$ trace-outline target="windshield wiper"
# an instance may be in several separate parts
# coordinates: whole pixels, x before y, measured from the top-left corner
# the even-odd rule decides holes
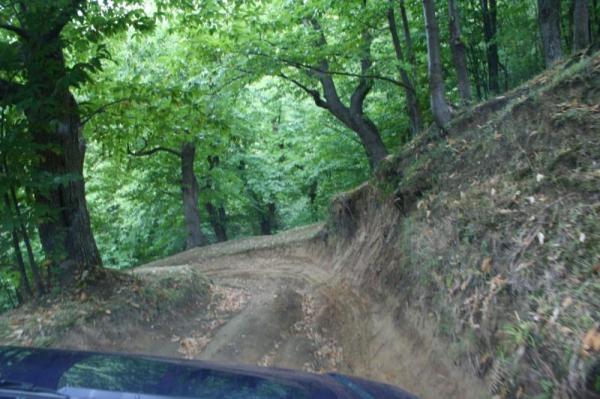
[[[35,386],[33,384],[16,381],[5,380],[0,375],[0,397],[29,398],[52,399],[69,399],[69,396],[50,389]]]

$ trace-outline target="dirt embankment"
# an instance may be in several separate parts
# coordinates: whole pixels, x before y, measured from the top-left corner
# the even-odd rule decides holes
[[[394,307],[374,301],[355,287],[343,276],[334,272],[322,240],[322,225],[316,225],[271,237],[260,237],[193,250],[136,269],[134,273],[96,296],[84,288],[78,295],[55,299],[47,305],[17,310],[0,318],[2,342],[68,348],[131,352],[299,369],[316,372],[336,371],[393,383],[425,398],[466,398],[479,399],[486,396],[486,390],[478,380],[454,366],[430,331],[420,332],[417,326],[407,323],[398,324],[398,319],[388,311]]]
[[[448,358],[485,381],[490,392],[500,398],[535,398],[599,397],[593,390],[600,392],[600,121],[600,55],[566,62],[505,96],[479,106],[457,119],[445,135],[432,129],[397,156],[389,158],[373,181],[338,197],[333,204],[327,237],[328,247],[335,249],[330,258],[336,274],[349,276],[357,286],[387,300],[392,296],[396,323],[417,331],[417,338],[427,329],[442,342],[446,342]]]

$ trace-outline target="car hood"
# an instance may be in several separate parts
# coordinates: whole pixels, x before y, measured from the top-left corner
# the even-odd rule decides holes
[[[39,387],[69,393],[72,397],[105,399],[126,398],[129,393],[141,398],[167,397],[171,398],[268,399],[417,399],[413,395],[393,386],[339,374],[313,374],[291,370],[165,358],[150,356],[17,347],[0,347],[0,378],[32,384]]]

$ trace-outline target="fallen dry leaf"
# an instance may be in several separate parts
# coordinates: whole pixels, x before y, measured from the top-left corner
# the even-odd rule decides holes
[[[507,281],[507,280],[500,275],[496,275],[491,281],[490,284],[490,290],[493,291],[498,289],[506,285]]]
[[[519,399],[523,398],[524,396],[524,390],[522,386],[519,386],[519,387],[515,395],[516,398]]]
[[[561,332],[562,333],[566,335],[569,335],[573,333],[573,330],[568,327],[564,326],[560,326],[559,329]]]
[[[586,334],[583,339],[582,348],[583,354],[588,355],[592,352],[600,352],[600,329],[597,327],[592,327]]]
[[[207,336],[201,336],[199,337],[189,337],[181,339],[179,343],[180,345],[178,352],[184,355],[186,358],[191,359],[197,356],[207,346],[211,339]]]
[[[233,313],[238,311],[245,307],[248,301],[248,296],[246,292],[242,289],[217,287],[215,290],[214,296],[217,298],[218,302],[216,306],[216,311],[219,313]]]
[[[470,284],[471,278],[466,279],[463,283],[462,283],[460,287],[461,291],[465,291],[469,284]]]
[[[562,303],[562,307],[563,309],[568,307],[573,303],[573,299],[571,297],[567,296],[563,301]]]
[[[480,268],[483,273],[490,273],[492,270],[492,259],[491,257],[487,257],[483,259],[483,260]]]

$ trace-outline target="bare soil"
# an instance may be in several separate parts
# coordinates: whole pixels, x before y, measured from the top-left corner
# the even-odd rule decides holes
[[[452,364],[430,330],[420,328],[405,319],[401,324],[390,310],[393,306],[373,302],[333,271],[309,242],[320,230],[322,226],[313,226],[272,237],[262,237],[189,251],[137,269],[134,273],[143,279],[177,270],[193,270],[208,278],[212,285],[209,304],[189,303],[150,324],[104,316],[104,323],[76,325],[50,346],[107,351],[121,351],[288,368],[317,372],[336,371],[396,384],[425,398],[484,398],[488,395],[481,382]]]

